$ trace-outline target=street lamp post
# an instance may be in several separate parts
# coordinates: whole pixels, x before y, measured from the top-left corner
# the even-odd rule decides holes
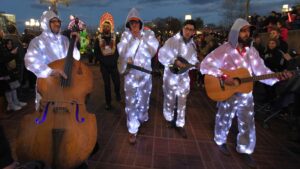
[[[246,17],[246,20],[249,15],[250,1],[251,0],[247,0],[246,3],[246,8],[245,19]],[[249,17],[249,19],[250,19],[250,18]]]
[[[69,6],[70,0],[40,0],[40,3],[50,3],[51,6],[49,6],[49,10],[51,10],[55,12],[57,15],[58,13],[57,7],[58,3],[61,3],[67,6]]]
[[[284,4],[282,7],[282,13],[286,13],[288,17],[288,22],[292,22],[292,19],[291,12],[292,11],[291,6],[290,8],[288,4]]]

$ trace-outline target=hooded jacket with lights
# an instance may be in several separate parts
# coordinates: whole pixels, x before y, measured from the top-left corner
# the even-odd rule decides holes
[[[127,67],[127,62],[130,56],[131,57],[134,65],[140,66],[146,69],[151,70],[151,59],[155,54],[157,50],[159,43],[155,37],[153,31],[143,29],[143,22],[139,15],[137,10],[134,8],[130,10],[130,11],[127,17],[125,26],[126,24],[127,26],[131,18],[137,18],[142,25],[140,31],[141,35],[141,39],[135,38],[127,27],[126,28],[121,37],[121,39],[117,46],[119,54],[118,62],[119,68],[120,73],[124,73]],[[127,126],[130,133],[136,134],[141,123],[148,120],[149,99],[152,87],[152,79],[150,74],[147,74],[138,70],[130,69],[124,77],[124,87],[126,98],[126,104],[125,111],[127,115]]]
[[[256,141],[254,114],[254,105],[252,92],[248,93],[237,93],[227,100],[222,102],[217,102],[218,110],[215,123],[215,133],[214,140],[219,145],[226,143],[227,135],[231,126],[233,117],[237,116],[239,133],[237,137],[237,145],[236,150],[240,153],[245,153],[249,154],[253,153],[255,147]],[[245,68],[253,75],[260,75],[272,73],[272,71],[265,66],[256,49],[252,46],[246,48],[246,53],[243,57],[237,50],[239,33],[244,26],[250,26],[246,20],[240,18],[236,20],[231,29],[228,37],[229,41],[208,54],[202,62],[200,68],[201,74],[208,74],[217,77],[221,77],[224,73],[219,69],[234,70],[238,68]],[[268,79],[260,81],[271,86],[278,81],[277,79]]]
[[[27,52],[25,56],[25,65],[27,69],[31,71],[39,78],[47,78],[50,74],[52,70],[48,65],[50,63],[63,58],[67,56],[68,46],[69,48],[69,42],[68,38],[60,34],[55,34],[51,32],[50,25],[50,20],[54,18],[60,19],[53,11],[45,11],[41,17],[41,26],[43,30],[42,34],[32,40],[29,45]],[[76,60],[80,60],[80,54],[77,48],[75,46],[74,49],[73,56]]]
[[[164,66],[163,87],[164,97],[163,112],[164,116],[167,121],[172,121],[174,117],[174,107],[176,103],[176,96],[178,97],[177,108],[177,117],[176,126],[181,127],[185,126],[185,120],[186,98],[190,91],[190,80],[189,76],[188,71],[182,74],[175,74],[170,71],[169,65],[173,64],[177,57],[181,56],[191,64],[195,64],[198,62],[196,50],[196,46],[192,38],[186,42],[184,40],[181,31],[174,36],[167,40],[162,48],[160,48],[158,55],[159,62],[163,64]]]

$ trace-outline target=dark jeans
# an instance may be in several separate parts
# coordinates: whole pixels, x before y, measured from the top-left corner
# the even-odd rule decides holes
[[[110,77],[112,80],[114,85],[114,89],[117,101],[121,99],[120,92],[120,79],[118,71],[116,65],[110,65],[102,63],[100,65],[100,71],[101,71],[104,82],[105,90],[105,95],[106,103],[107,105],[111,105],[111,90]]]

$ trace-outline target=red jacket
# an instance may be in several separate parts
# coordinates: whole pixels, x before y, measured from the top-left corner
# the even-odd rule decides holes
[[[284,41],[287,42],[288,36],[288,29],[283,27],[281,29],[281,36]]]

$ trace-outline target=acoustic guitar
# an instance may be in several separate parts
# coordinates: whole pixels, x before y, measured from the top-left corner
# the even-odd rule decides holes
[[[221,69],[224,74],[228,75],[234,79],[238,82],[238,84],[233,86],[226,85],[222,79],[211,75],[205,75],[204,79],[205,89],[207,94],[209,98],[215,101],[222,101],[226,100],[236,93],[248,93],[252,91],[253,87],[253,82],[266,79],[279,77],[282,73],[283,72],[271,73],[273,74],[268,74],[257,76],[251,76],[249,72],[246,68],[238,68],[240,69],[232,70],[227,70]],[[299,74],[300,70],[295,70],[293,71],[289,71],[294,74]]]

